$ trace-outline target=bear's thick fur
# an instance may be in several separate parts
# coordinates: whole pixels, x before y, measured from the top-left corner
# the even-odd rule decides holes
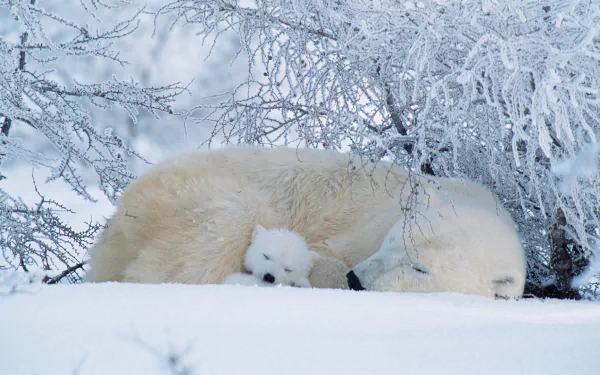
[[[473,182],[448,179],[436,179],[441,184],[436,188],[427,186],[418,202],[418,213],[412,222],[399,221],[390,229],[378,252],[353,268],[352,272],[356,277],[353,288],[386,291],[426,292],[431,291],[460,291],[464,293],[491,296],[518,297],[522,295],[525,279],[525,259],[523,250],[512,219],[487,190]],[[350,276],[349,281],[355,277]]]
[[[490,193],[475,183],[439,178],[421,178],[419,182],[410,179],[407,171],[383,161],[374,166],[337,152],[311,149],[233,147],[210,152],[199,152],[175,157],[155,167],[131,185],[120,198],[117,211],[91,251],[91,270],[88,277],[89,281],[172,282],[199,284],[221,283],[229,273],[242,272],[244,253],[249,244],[253,228],[258,224],[267,228],[284,227],[300,233],[312,249],[322,255],[313,268],[310,280],[313,287],[346,287],[345,272],[378,251],[391,228],[398,222],[409,222],[407,233],[419,231],[417,218],[429,213],[426,202],[458,194],[475,206],[484,207],[476,213],[491,226],[512,222]],[[495,254],[490,259],[512,258],[507,263],[517,268],[516,273],[525,274],[524,256],[514,227],[503,231],[512,237],[506,243],[515,248],[494,247]],[[477,227],[477,233],[465,233],[461,220],[470,218],[457,215],[445,225],[444,231],[451,233],[454,224],[462,234],[486,238],[485,228]],[[482,269],[483,275],[465,275],[466,279],[490,284],[497,275],[492,266]],[[488,250],[462,249],[460,259],[468,263]],[[463,288],[464,280],[456,285],[444,285],[443,290],[473,293]],[[488,238],[489,241],[504,241],[497,238]],[[439,278],[451,282],[452,278]]]

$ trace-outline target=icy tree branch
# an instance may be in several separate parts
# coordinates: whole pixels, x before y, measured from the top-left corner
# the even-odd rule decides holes
[[[598,236],[600,180],[596,170],[590,179],[578,179],[567,193],[559,188],[562,178],[552,172],[552,164],[575,156],[588,143],[596,144],[600,122],[600,5],[595,2],[574,0],[522,1],[512,0],[469,2],[455,0],[397,1],[280,0],[216,1],[176,0],[162,8],[157,16],[176,14],[180,24],[192,25],[202,38],[232,29],[240,36],[241,50],[248,58],[250,79],[232,92],[223,95],[219,104],[198,105],[211,113],[200,120],[214,121],[213,138],[233,143],[290,144],[350,150],[372,160],[389,159],[416,172],[477,179],[498,193],[518,224],[529,255],[530,282],[544,284],[556,277],[550,260],[554,244],[549,232],[564,213],[564,237],[571,257],[574,246],[587,258],[593,253]],[[187,121],[195,120],[191,111]]]
[[[94,124],[84,104],[91,104],[105,110],[122,107],[135,122],[141,109],[158,118],[160,113],[172,114],[171,105],[177,96],[187,90],[187,85],[175,84],[158,87],[144,87],[133,81],[123,81],[116,78],[106,82],[59,82],[50,65],[84,57],[111,61],[120,66],[126,64],[114,46],[114,41],[126,37],[136,30],[141,9],[129,19],[102,30],[92,30],[60,15],[46,11],[37,0],[0,0],[0,7],[10,11],[14,28],[20,30],[20,37],[16,39],[0,37],[0,163],[12,158],[50,171],[48,181],[60,179],[65,182],[78,194],[88,200],[94,201],[80,172],[88,168],[95,171],[100,189],[113,203],[134,177],[127,167],[127,156],[141,157],[108,128],[105,132],[97,130],[107,126]],[[40,201],[34,208],[0,189],[0,245],[4,258],[12,267],[27,270],[32,264],[47,270],[66,269],[67,273],[55,281],[66,277],[73,282],[80,278],[78,251],[89,248],[98,229],[99,224],[90,224],[84,231],[76,231],[59,218],[59,213],[69,209],[39,193]],[[19,127],[27,127],[35,130],[34,142],[50,144],[52,149],[48,154],[41,154],[19,139],[10,137],[11,130]],[[60,41],[47,34],[44,27],[49,24],[60,31]],[[93,8],[106,6],[102,2],[92,1]]]

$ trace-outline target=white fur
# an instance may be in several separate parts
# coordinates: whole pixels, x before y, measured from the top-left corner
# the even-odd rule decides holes
[[[118,208],[91,252],[89,281],[220,283],[233,272],[243,272],[244,256],[256,223],[268,228],[284,227],[299,233],[320,257],[311,270],[310,283],[315,287],[345,287],[345,273],[381,249],[388,232],[394,235],[391,253],[407,254],[406,259],[417,261],[428,272],[429,278],[415,277],[405,279],[403,275],[413,272],[403,257],[394,271],[375,272],[365,271],[369,288],[376,290],[449,291],[487,295],[502,294],[518,296],[522,293],[525,275],[525,256],[512,222],[491,194],[476,183],[429,177],[410,182],[406,170],[385,162],[361,167],[362,161],[337,152],[309,149],[235,147],[180,156],[160,164],[129,186],[120,198]],[[415,210],[408,216],[405,209],[415,191],[420,193]]]
[[[311,288],[308,276],[314,261],[319,258],[318,253],[309,250],[308,246],[302,236],[290,230],[278,228],[274,229],[266,229],[258,224],[255,228],[252,235],[252,241],[244,257],[244,267],[252,274],[234,273],[225,279],[224,284],[231,284],[268,286],[281,285]]]
[[[481,187],[470,182],[463,182],[452,189],[449,185],[458,181],[442,180],[448,188],[444,191],[428,188],[423,196],[421,213],[413,223],[400,220],[388,232],[378,252],[353,268],[363,287],[373,290],[400,291],[453,291],[457,288],[466,293],[492,296],[517,297],[522,294],[525,280],[525,261],[519,238],[515,231],[513,221],[491,194]]]
[[[242,273],[238,272],[234,272],[225,279],[222,284],[239,285],[250,286],[271,287],[276,285],[269,283],[263,281],[262,279],[257,276],[253,274]]]

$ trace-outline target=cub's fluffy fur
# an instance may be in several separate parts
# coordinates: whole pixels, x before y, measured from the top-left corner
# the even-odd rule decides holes
[[[251,243],[244,257],[244,267],[250,274],[237,272],[230,275],[225,279],[224,284],[234,284],[268,286],[281,285],[303,287],[307,288],[311,287],[308,277],[313,263],[319,256],[316,252],[310,251],[304,239],[297,233],[283,228],[267,229],[258,224],[253,231]]]

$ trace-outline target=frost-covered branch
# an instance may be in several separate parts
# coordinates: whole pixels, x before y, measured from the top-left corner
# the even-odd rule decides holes
[[[185,85],[175,84],[156,87],[144,87],[134,81],[120,80],[115,77],[105,82],[79,82],[72,78],[61,79],[52,68],[53,64],[64,64],[73,59],[100,59],[115,63],[118,68],[126,63],[115,46],[115,41],[126,37],[136,30],[141,9],[130,18],[107,28],[93,30],[61,15],[46,11],[43,6],[43,0],[0,0],[0,7],[10,11],[14,30],[19,30],[19,37],[0,35],[0,163],[4,164],[11,159],[49,170],[47,181],[62,180],[83,198],[94,201],[82,174],[83,170],[94,170],[100,190],[114,203],[120,193],[134,177],[127,167],[128,156],[141,157],[105,124],[93,123],[91,114],[86,110],[86,105],[92,105],[104,110],[111,110],[118,106],[125,110],[134,122],[142,109],[157,118],[160,113],[173,114],[171,106],[177,95],[188,89]],[[88,248],[99,228],[97,224],[90,224],[84,231],[76,231],[60,219],[60,212],[69,210],[57,202],[40,195],[40,202],[34,207],[0,189],[0,245],[4,258],[11,267],[26,270],[31,264],[47,270],[72,269],[67,277],[72,281],[79,279],[76,267],[80,260],[77,251]],[[26,140],[10,136],[15,128],[30,128],[36,135]],[[102,2],[92,1],[85,10],[93,13],[97,7],[109,7]],[[35,146],[41,144],[51,145],[42,154]],[[50,35],[45,30],[49,28],[60,31]]]
[[[58,216],[60,212],[70,211],[60,204],[43,196],[35,207],[28,207],[24,202],[17,200],[0,190],[0,249],[5,260],[22,270],[28,272],[30,267],[46,270],[68,269],[79,262],[79,250],[88,248],[92,244],[94,237],[102,227],[98,224],[88,223],[86,229],[79,231],[73,229]],[[81,267],[71,269],[65,276],[72,282],[80,281],[83,274],[77,272]]]
[[[197,107],[211,111],[206,119],[214,121],[213,138],[233,143],[290,144],[350,150],[370,160],[389,159],[412,170],[446,176],[475,178],[497,192],[519,225],[529,256],[530,281],[537,283],[552,282],[551,254],[553,245],[550,233],[562,213],[566,219],[565,233],[567,245],[588,258],[594,250],[598,234],[600,179],[596,170],[588,179],[578,179],[567,191],[560,189],[561,177],[552,172],[553,164],[574,156],[588,144],[596,144],[600,118],[600,4],[590,1],[483,0],[474,3],[455,0],[395,1],[281,0],[231,1],[176,0],[161,9],[158,16],[174,13],[181,24],[193,25],[202,38],[234,29],[241,39],[241,52],[248,56],[250,79],[235,90],[223,95],[219,104],[208,104]]]

